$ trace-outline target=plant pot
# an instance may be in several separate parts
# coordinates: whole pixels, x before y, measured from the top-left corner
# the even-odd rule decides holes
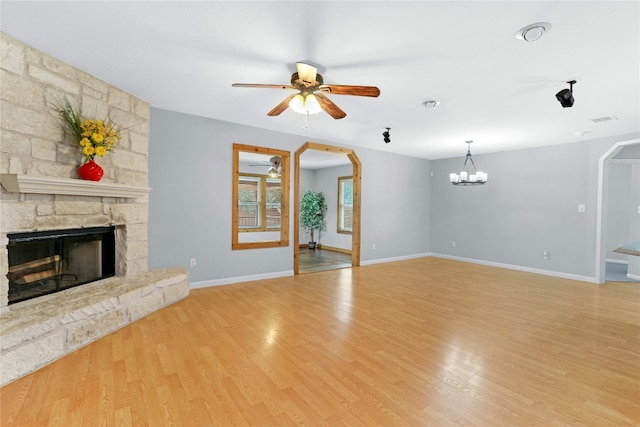
[[[78,172],[81,178],[85,180],[97,181],[101,180],[104,174],[104,170],[92,159],[79,167]]]
[[[316,246],[316,242],[309,242],[308,247],[311,250],[315,250]]]

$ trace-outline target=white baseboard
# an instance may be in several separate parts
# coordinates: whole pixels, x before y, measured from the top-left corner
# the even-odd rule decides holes
[[[612,259],[607,258],[606,261],[607,263],[622,264],[627,264],[628,266],[628,260]]]
[[[468,258],[430,252],[425,253],[363,261],[361,262],[361,266],[371,265],[427,257],[432,257],[448,259],[465,262],[538,274],[598,284],[598,282],[595,277],[591,277],[535,268]],[[190,289],[193,289],[225,285],[237,283],[275,278],[293,276],[293,270],[235,277],[194,282],[190,282]],[[630,275],[626,275],[631,279],[640,280],[640,276]]]
[[[234,277],[193,282],[190,283],[190,289],[204,288],[208,287],[225,285],[237,283],[284,277],[293,276],[293,270],[289,270],[287,271],[277,272],[243,276]]]
[[[578,275],[548,270],[541,269],[508,264],[460,257],[443,254],[431,253],[431,256],[441,258],[454,260],[501,268],[533,273],[537,274],[586,282],[598,284],[597,278],[593,277]]]
[[[371,265],[375,264],[391,262],[399,261],[418,258],[427,257],[431,255],[430,253],[424,253],[420,254],[416,254],[404,256],[387,258],[364,261],[361,261],[361,266]]]
[[[632,280],[640,281],[640,275],[638,275],[627,273],[626,277]]]

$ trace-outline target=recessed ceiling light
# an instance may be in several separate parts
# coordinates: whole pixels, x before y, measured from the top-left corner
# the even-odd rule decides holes
[[[532,42],[537,40],[541,38],[544,33],[550,31],[551,27],[551,24],[547,22],[539,22],[532,24],[528,25],[519,30],[515,35],[517,39],[523,40],[528,42]]]

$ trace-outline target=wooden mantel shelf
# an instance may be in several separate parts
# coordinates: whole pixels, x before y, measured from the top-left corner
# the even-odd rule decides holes
[[[54,194],[84,196],[104,197],[137,198],[148,194],[151,190],[146,187],[135,187],[127,185],[112,183],[106,183],[73,179],[41,176],[37,176],[17,174],[0,174],[0,182],[7,192],[18,193]]]

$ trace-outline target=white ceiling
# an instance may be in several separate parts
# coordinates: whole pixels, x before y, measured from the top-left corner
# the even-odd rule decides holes
[[[323,140],[431,159],[464,156],[467,140],[474,140],[473,154],[572,142],[640,131],[640,3],[636,1],[420,1],[339,1],[199,2],[177,1],[106,2],[2,1],[0,7],[2,31],[150,102],[155,107],[304,136],[305,140]],[[379,86],[381,94],[378,98],[329,95],[348,117],[336,121],[323,112],[309,117],[309,127],[303,131],[304,117],[289,110],[274,118],[265,114],[290,93],[277,89],[231,88],[233,82],[287,84],[298,60],[316,64],[326,83]],[[517,30],[531,23],[546,21],[553,26],[539,41],[530,43],[515,39]],[[554,97],[572,78],[578,81],[574,88],[575,106],[563,109]],[[431,98],[442,102],[438,108],[428,111],[422,104]],[[391,127],[391,143],[385,145],[381,133]],[[596,123],[591,120],[603,117],[614,119]]]

